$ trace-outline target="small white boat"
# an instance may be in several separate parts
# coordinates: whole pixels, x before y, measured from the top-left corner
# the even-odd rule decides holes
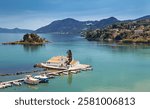
[[[85,69],[89,70],[93,70],[93,68],[91,67]]]
[[[6,88],[5,87],[5,85],[0,84],[0,89]]]
[[[10,83],[5,83],[5,85],[4,83],[5,87],[12,87],[12,84]]]
[[[68,75],[70,73],[66,71],[62,73],[65,75]]]
[[[21,86],[23,84],[21,82],[15,81],[11,84],[18,86]]]
[[[49,79],[54,78],[56,77],[52,75],[47,75],[47,76]]]
[[[40,81],[40,83],[48,83],[48,81],[49,81],[47,76],[44,74],[42,74],[34,77],[35,79],[39,79]]]
[[[71,73],[76,74],[79,72],[77,71],[71,71]]]
[[[38,79],[33,78],[31,75],[26,75],[25,80],[24,78],[24,82],[31,85],[35,85],[39,84],[40,80]]]
[[[82,71],[87,71],[87,68],[83,68]]]

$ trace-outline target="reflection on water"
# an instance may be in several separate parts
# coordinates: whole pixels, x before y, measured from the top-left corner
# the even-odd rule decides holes
[[[69,73],[67,80],[67,82],[71,87],[72,81],[72,77],[73,77],[72,73]]]
[[[44,45],[23,45],[24,50],[27,52],[33,52],[37,51],[42,48],[46,46]]]
[[[119,45],[115,43],[110,43],[112,44],[108,43],[100,42],[96,44],[100,47],[103,47],[103,49],[109,49],[107,50],[113,53],[121,53],[122,54],[123,53],[128,54],[126,53],[131,54],[141,55],[144,56],[142,55],[146,56],[150,56],[150,51],[149,50],[145,51],[145,49],[150,49],[150,45],[146,44],[127,44],[129,45],[125,44]]]
[[[39,89],[40,88],[36,85],[27,85],[28,88],[35,90]]]

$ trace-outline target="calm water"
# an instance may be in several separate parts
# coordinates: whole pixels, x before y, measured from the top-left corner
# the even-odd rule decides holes
[[[120,46],[115,44],[106,44],[94,42],[89,42],[80,36],[74,35],[71,36],[63,35],[40,34],[41,36],[46,38],[52,42],[44,46],[37,46],[39,47],[34,46],[12,45],[0,45],[0,73],[11,73],[23,71],[37,70],[33,68],[34,63],[39,63],[45,61],[51,57],[57,55],[66,55],[66,51],[71,48],[74,58],[78,60],[82,63],[89,64],[93,66],[93,71],[82,71],[81,73],[74,75],[56,77],[55,79],[51,79],[48,84],[40,84],[36,86],[23,85],[20,87],[13,87],[4,89],[0,89],[0,91],[150,91],[150,47],[141,45],[139,46],[129,46],[125,45]],[[20,40],[24,34],[0,34],[0,42],[4,42]],[[0,77],[0,81],[4,81],[22,77],[25,75],[20,75],[18,76],[14,76]]]

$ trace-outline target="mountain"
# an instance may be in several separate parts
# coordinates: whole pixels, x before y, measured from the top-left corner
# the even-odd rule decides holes
[[[75,19],[67,18],[68,19],[59,20],[55,21],[48,25],[40,28],[35,31],[35,32],[42,33],[79,33],[81,29],[82,30],[85,26],[84,23],[76,20]]]
[[[46,26],[40,28],[35,31],[37,33],[54,33],[65,34],[69,34],[80,33],[81,31],[86,29],[89,28],[89,24],[93,29],[98,28],[102,28],[107,26],[113,23],[119,22],[119,20],[113,17],[109,17],[111,18],[101,20],[99,21],[80,21],[70,18],[65,19],[61,20],[58,20],[53,22]]]
[[[148,16],[144,16],[136,19],[134,20],[141,20],[150,19],[150,15],[146,15]]]
[[[119,20],[114,17],[112,17],[105,19],[101,20],[94,25],[98,28],[103,28],[110,25],[115,23],[120,22]]]
[[[13,29],[4,28],[0,28],[0,33],[28,33],[32,32],[32,30],[24,29],[15,28]]]

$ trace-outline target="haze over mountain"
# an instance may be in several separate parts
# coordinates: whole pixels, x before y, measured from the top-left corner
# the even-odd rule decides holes
[[[121,21],[114,17],[110,17],[106,19],[104,19],[97,21],[99,20],[93,21],[79,21],[72,18],[65,18],[67,19],[53,21],[53,22],[49,24],[34,31],[33,30],[25,29],[16,28],[12,29],[4,28],[0,28],[0,33],[29,33],[33,32],[38,33],[48,33],[65,34],[75,34],[79,33],[83,30],[85,30],[89,28],[95,29],[98,28],[104,28],[110,25],[118,22],[131,21],[142,20],[146,19],[150,19],[150,15],[146,15],[148,16],[144,16],[136,19],[128,20],[129,19]]]
[[[148,15],[141,17],[134,20],[141,20],[150,19],[150,15]]]
[[[0,33],[29,33],[33,31],[34,30],[24,29],[16,28],[12,29],[4,28],[0,28]]]
[[[50,24],[40,28],[35,31],[35,32],[40,33],[54,33],[67,34],[80,33],[82,29],[83,30],[89,28],[89,26],[92,26],[94,28],[102,28],[107,26],[113,23],[119,22],[119,20],[113,17],[109,17],[111,18],[101,20],[99,21],[80,21],[70,18],[65,19],[61,20],[58,20],[51,23]]]
[[[105,19],[103,19],[99,21],[80,21],[70,18],[65,19],[61,20],[57,20],[51,23],[50,24],[40,28],[33,32],[40,33],[51,33],[66,34],[70,34],[79,33],[83,30],[87,29],[88,28],[96,29],[97,28],[104,28],[112,24],[119,22],[130,21],[146,19],[150,19],[150,15],[149,15],[135,19],[131,20],[123,20],[123,21],[116,19],[118,18],[112,17]]]

